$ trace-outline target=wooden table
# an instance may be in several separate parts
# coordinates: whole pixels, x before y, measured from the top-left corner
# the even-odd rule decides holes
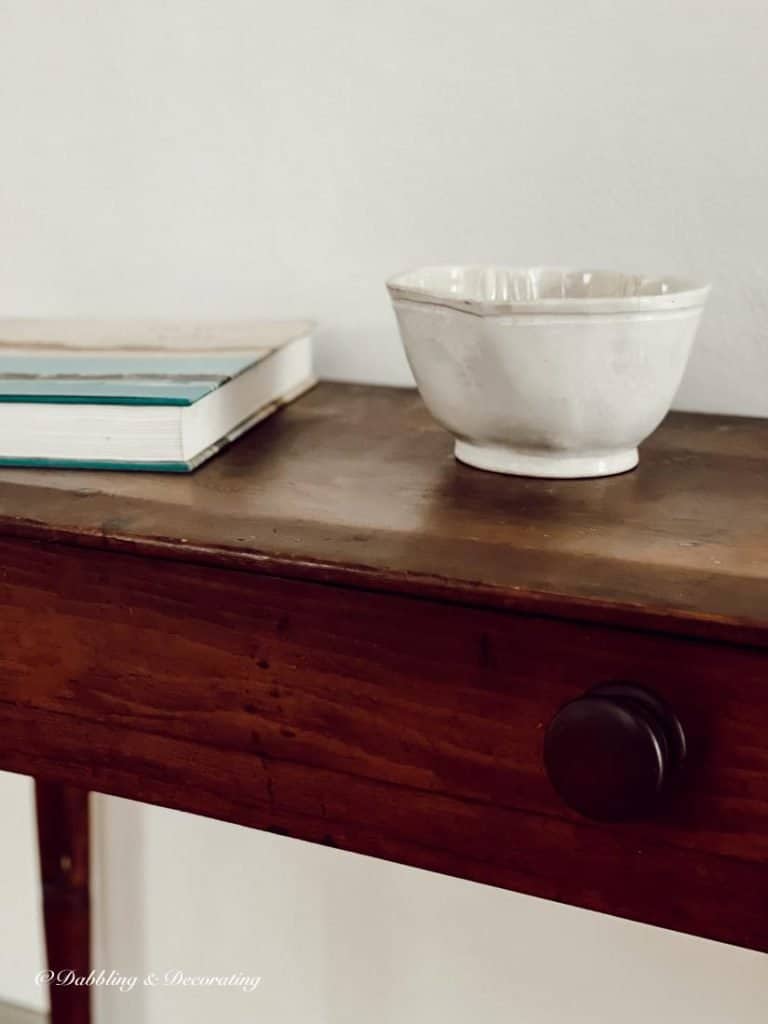
[[[8,470],[0,473],[2,664],[0,674],[0,768],[36,777],[50,966],[88,967],[87,791],[93,790],[180,809],[762,950],[768,950],[768,421],[674,414],[643,448],[639,470],[616,478],[568,482],[507,478],[474,471],[453,461],[449,436],[428,418],[415,392],[325,383],[191,476]],[[628,679],[662,694],[685,726],[689,753],[683,768],[645,821],[596,822],[571,811],[551,787],[542,765],[543,736],[559,708],[599,682]],[[87,1020],[87,990],[53,989],[54,1024]]]

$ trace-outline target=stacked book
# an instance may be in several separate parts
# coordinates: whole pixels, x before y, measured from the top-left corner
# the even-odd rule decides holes
[[[311,335],[313,325],[308,322],[261,322],[65,321],[20,319],[0,321],[0,465],[69,467],[189,472],[286,402],[313,386]]]

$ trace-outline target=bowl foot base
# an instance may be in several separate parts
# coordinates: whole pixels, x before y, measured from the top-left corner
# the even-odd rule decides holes
[[[570,455],[566,453],[534,454],[499,445],[485,445],[456,440],[454,451],[455,456],[459,461],[478,469],[500,473],[531,477],[569,479],[607,476],[627,472],[638,464],[638,448],[629,448],[606,453],[589,455]]]

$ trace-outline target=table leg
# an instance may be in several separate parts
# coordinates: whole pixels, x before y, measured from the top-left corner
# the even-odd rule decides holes
[[[55,972],[72,971],[74,976],[86,978],[90,970],[89,830],[88,825],[88,792],[72,787],[36,780],[37,821],[42,883],[44,920],[48,968]],[[55,979],[50,985],[51,1024],[90,1024],[90,985],[56,984]]]

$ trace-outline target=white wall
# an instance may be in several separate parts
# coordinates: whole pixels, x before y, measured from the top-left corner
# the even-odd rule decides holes
[[[388,273],[427,261],[554,262],[687,272],[715,280],[715,293],[680,399],[682,405],[768,414],[768,260],[765,243],[768,226],[768,67],[764,52],[768,12],[762,0],[536,0],[280,0],[0,0],[0,310],[5,313],[108,314],[315,315],[323,324],[320,368],[329,375],[399,382],[409,379],[381,282]]]
[[[0,812],[2,816],[2,841],[0,845],[0,1002],[5,1000],[44,1009],[47,995],[35,984],[35,975],[45,967],[40,906],[39,867],[33,810],[33,787],[30,779],[0,772]]]
[[[0,0],[0,311],[5,314],[314,315],[321,323],[319,367],[327,375],[403,384],[409,379],[381,281],[392,272],[427,261],[557,262],[687,272],[716,282],[710,308],[679,401],[682,406],[768,415],[768,202],[768,64],[764,56],[768,11],[761,0],[580,0],[473,0],[281,0]],[[213,1005],[176,992],[124,997],[100,993],[101,1018],[113,1024],[208,1019],[221,1011],[232,1024],[262,1016],[283,1024],[421,1024],[518,1019],[526,1024],[601,1020],[646,1021],[661,1000],[666,1020],[763,1024],[766,958],[231,828],[115,801],[96,812],[104,839],[97,892],[100,955],[119,969],[240,965],[248,952],[265,981],[253,997],[227,993]],[[30,808],[18,781],[1,779],[0,798],[23,826],[1,849],[4,884],[0,933],[0,996],[40,1002],[30,983],[41,957],[34,918]],[[615,972],[604,990],[606,960]]]

